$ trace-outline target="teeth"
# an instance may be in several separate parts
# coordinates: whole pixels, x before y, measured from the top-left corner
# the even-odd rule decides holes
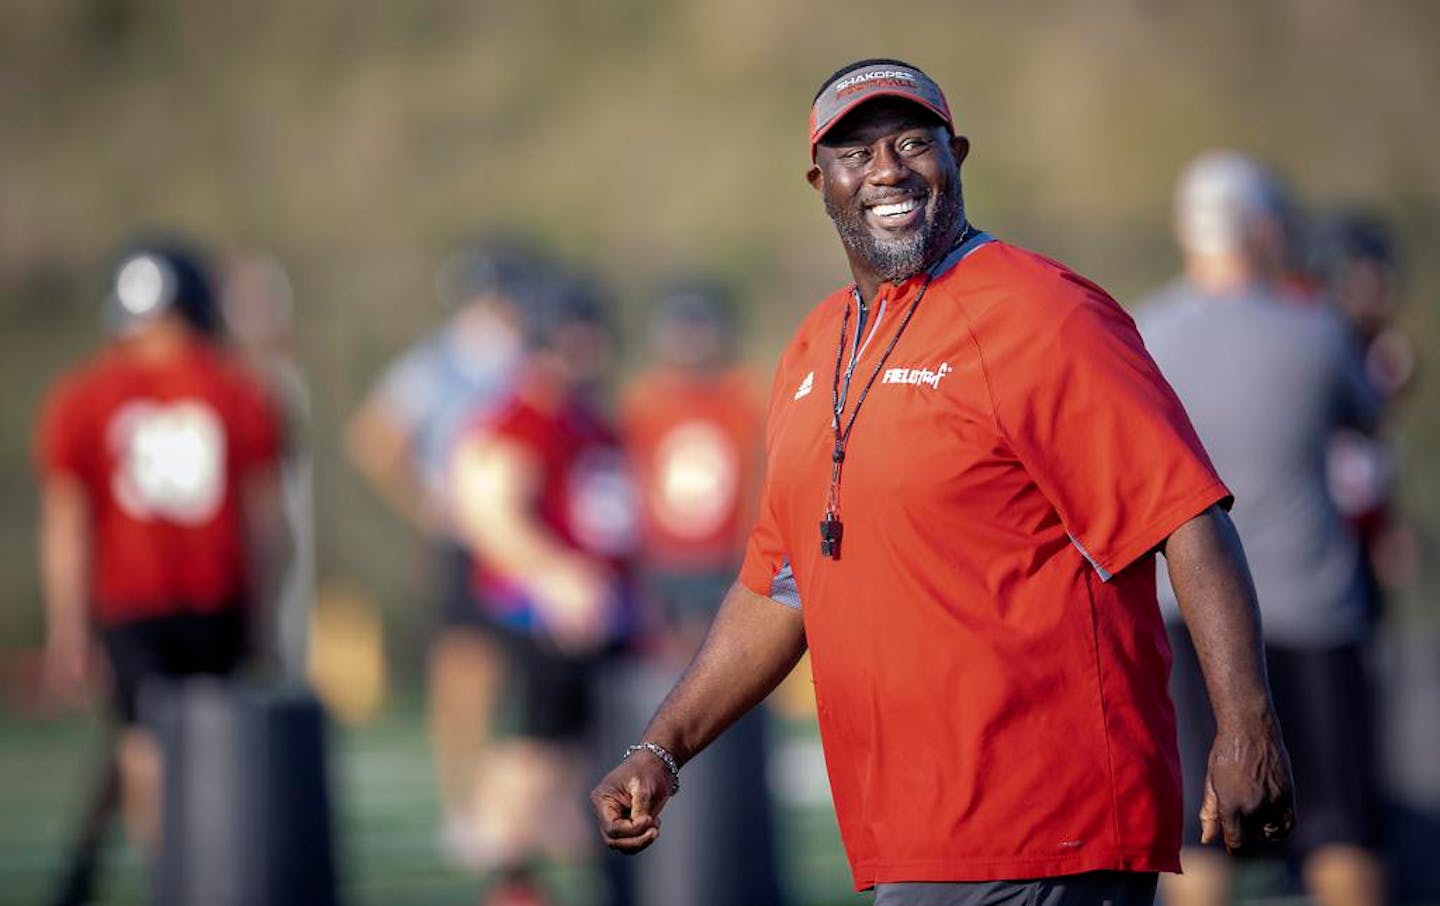
[[[878,216],[887,217],[906,214],[920,207],[919,199],[907,199],[907,200],[891,204],[876,205],[872,209]]]

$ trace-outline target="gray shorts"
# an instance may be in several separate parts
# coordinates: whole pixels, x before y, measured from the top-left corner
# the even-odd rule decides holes
[[[980,882],[902,882],[876,884],[874,906],[1153,906],[1158,876],[1154,873],[1102,871],[1032,880]]]

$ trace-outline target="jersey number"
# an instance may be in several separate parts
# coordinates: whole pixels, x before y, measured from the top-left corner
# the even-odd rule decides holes
[[[220,508],[225,488],[225,433],[223,423],[213,409],[203,401],[187,400],[168,403],[147,400],[132,402],[121,409],[110,423],[108,438],[116,465],[111,479],[114,498],[123,511],[140,522],[161,519],[189,525],[203,524],[213,518]]]

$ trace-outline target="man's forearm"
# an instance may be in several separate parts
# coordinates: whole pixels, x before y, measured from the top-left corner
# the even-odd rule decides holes
[[[642,738],[667,748],[681,765],[692,758],[733,722],[764,699],[789,674],[806,649],[801,612],[756,594],[737,582],[729,591],[699,652],[652,719]]]
[[[243,509],[247,544],[248,589],[254,621],[252,632],[253,655],[262,663],[286,669],[298,669],[299,665],[279,663],[283,648],[281,633],[284,582],[292,567],[296,553],[294,532],[286,513],[278,468],[269,468],[246,477],[243,485]]]
[[[451,479],[455,523],[471,550],[489,568],[518,583],[530,585],[578,556],[556,534],[534,515],[543,480],[542,466],[535,452],[511,440],[488,438],[467,440],[455,450]]]
[[[1171,534],[1164,547],[1169,573],[1203,672],[1216,722],[1216,737],[1210,753],[1200,815],[1202,827],[1201,844],[1222,838],[1230,852],[1243,852],[1256,845],[1274,843],[1289,834],[1295,823],[1294,788],[1289,762],[1269,692],[1256,595],[1239,537],[1227,514],[1213,506]]]
[[[83,631],[87,620],[91,557],[88,530],[88,510],[83,491],[78,482],[67,477],[48,479],[42,492],[39,546],[41,574],[49,632],[77,634]]]
[[[1164,550],[1170,579],[1200,662],[1219,729],[1270,716],[1271,704],[1265,668],[1257,599],[1240,540],[1227,514],[1214,506],[1172,533]]]
[[[369,486],[392,510],[421,532],[429,532],[435,528],[427,507],[427,492],[415,474],[409,437],[394,418],[387,415],[381,403],[370,400],[352,417],[345,430],[343,448],[348,460]]]

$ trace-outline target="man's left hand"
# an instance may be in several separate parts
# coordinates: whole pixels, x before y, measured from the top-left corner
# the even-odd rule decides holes
[[[1204,800],[1201,810],[1202,844],[1221,838],[1230,853],[1252,852],[1283,841],[1292,832],[1295,822],[1294,790],[1289,757],[1272,713],[1254,726],[1239,731],[1223,728],[1218,732],[1210,754]]]

